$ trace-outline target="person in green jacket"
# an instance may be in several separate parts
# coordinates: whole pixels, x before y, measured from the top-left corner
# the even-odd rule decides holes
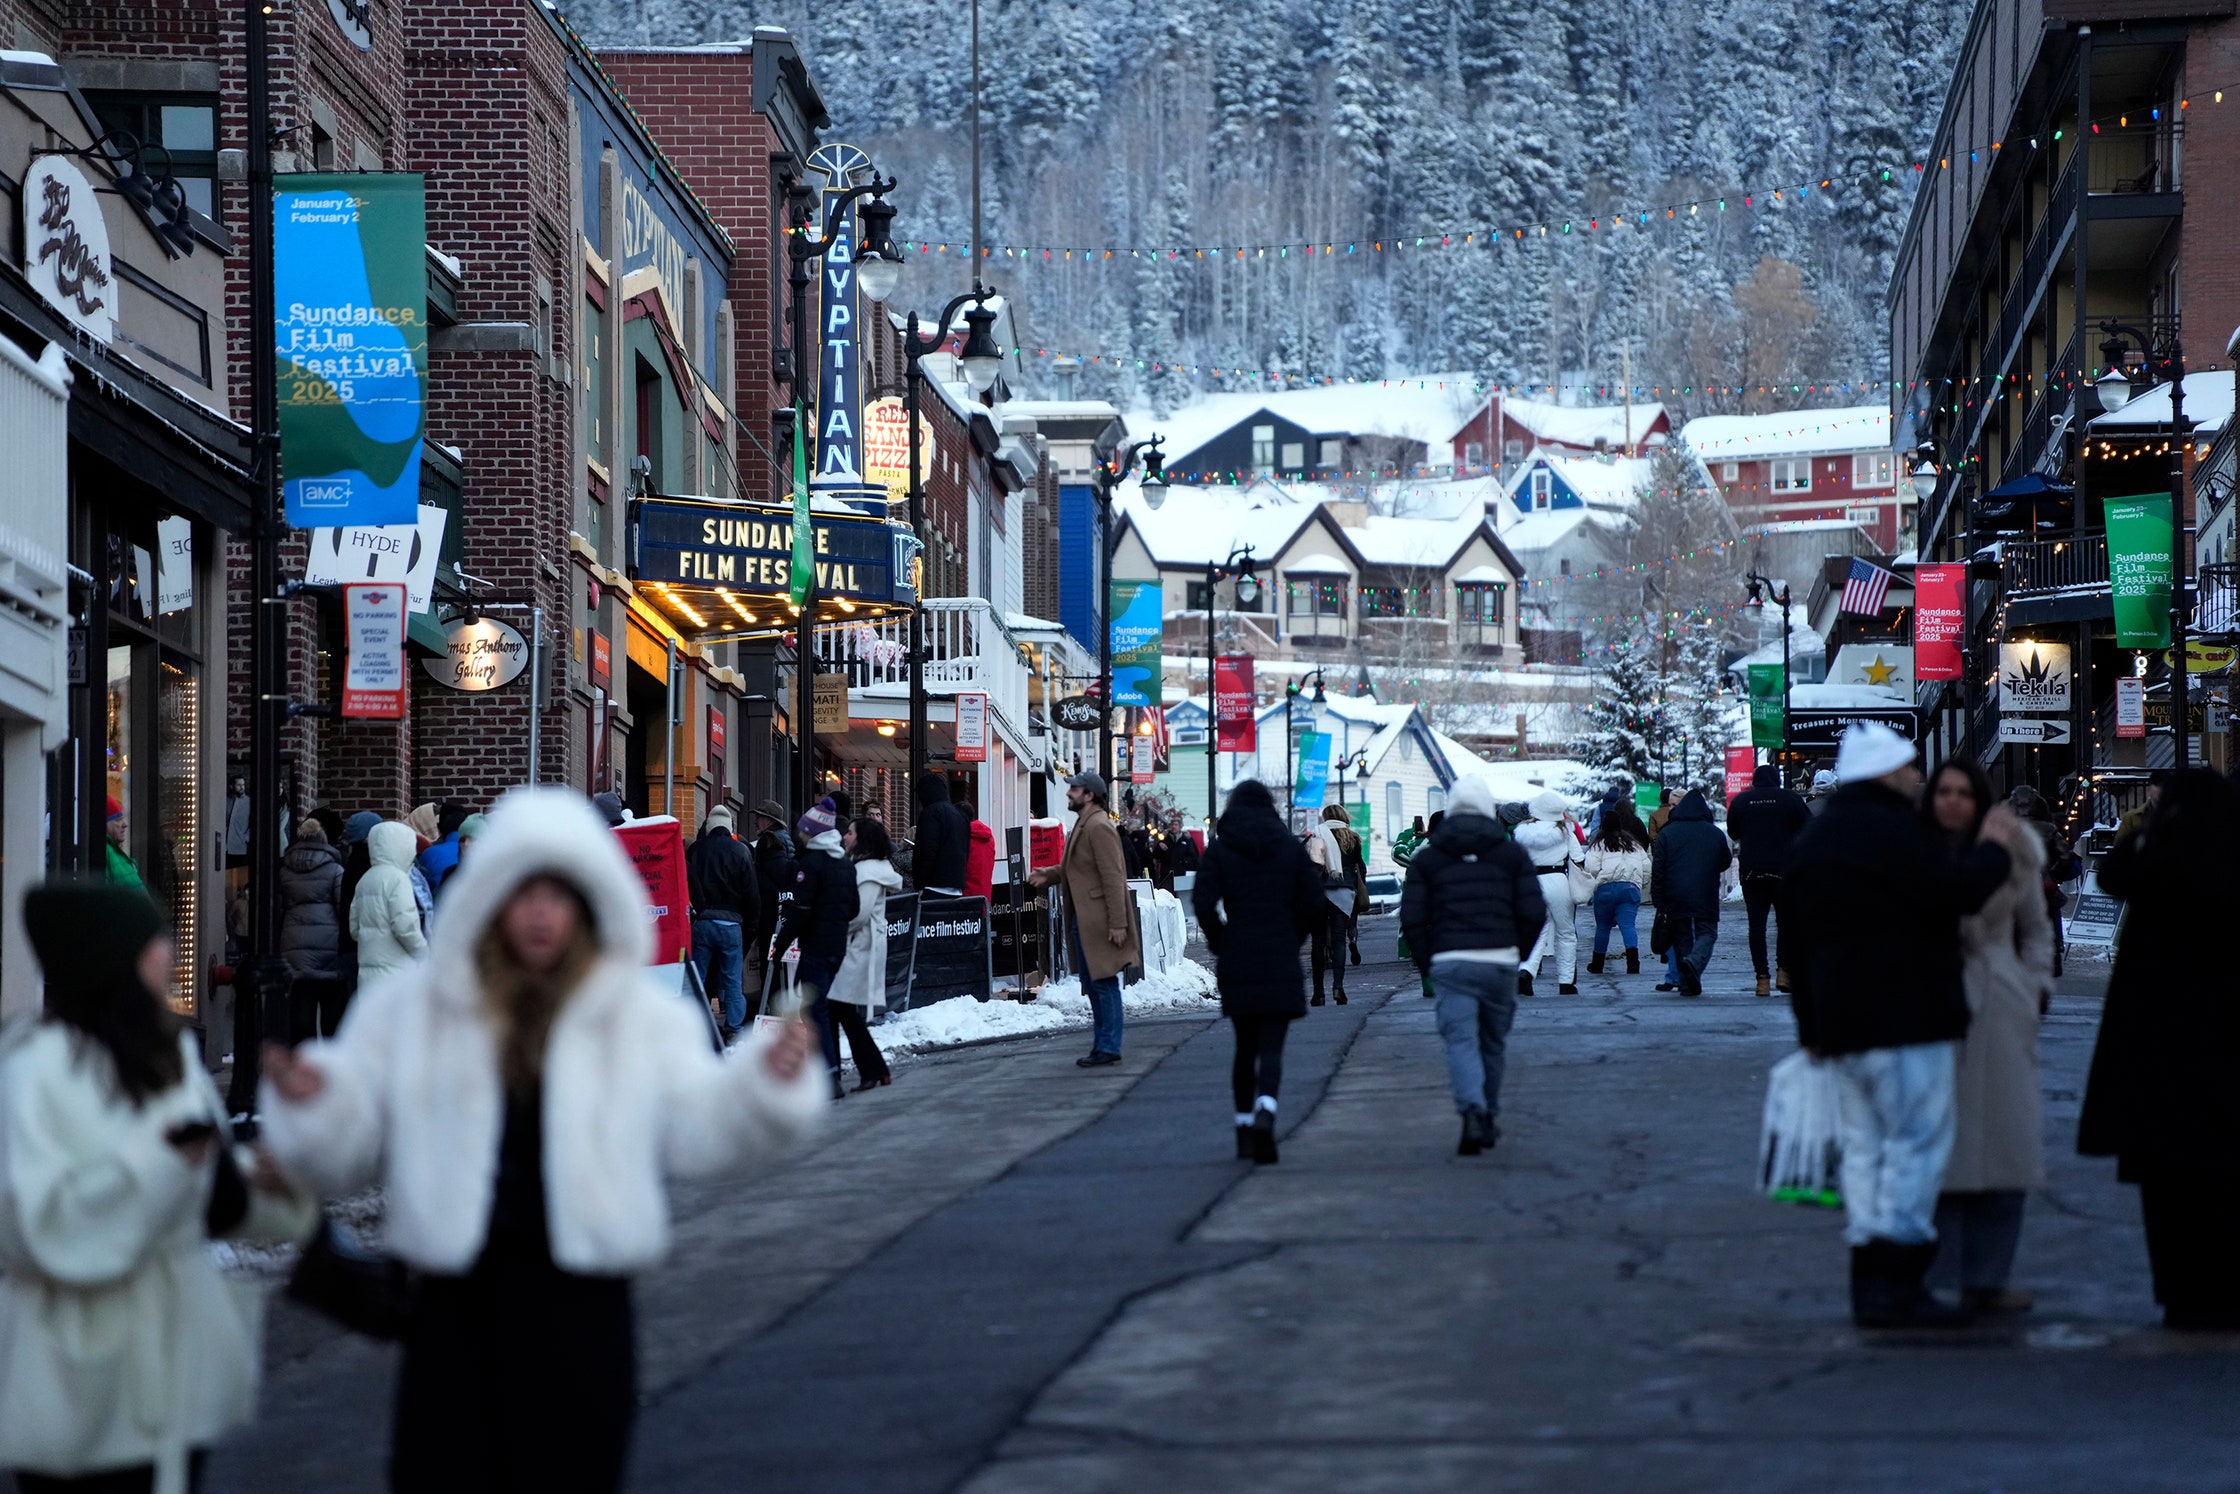
[[[1411,825],[1393,838],[1391,855],[1394,862],[1401,867],[1406,867],[1416,851],[1427,838],[1427,833],[1421,816],[1415,818]]]
[[[106,874],[109,881],[144,889],[144,883],[137,865],[125,847],[128,839],[128,827],[123,806],[116,796],[107,797],[106,842]]]

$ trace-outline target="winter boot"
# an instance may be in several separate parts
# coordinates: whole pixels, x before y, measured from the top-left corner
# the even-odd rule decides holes
[[[1569,983],[1560,983],[1558,990],[1558,995],[1571,996],[1579,994],[1577,984]]]
[[[1639,952],[1637,948],[1629,948],[1625,951],[1626,963],[1626,973],[1630,975],[1636,975],[1640,973],[1640,963]]]
[[[1332,998],[1335,1004],[1341,1006],[1348,1004],[1348,999],[1342,985],[1334,988]]]
[[[1604,972],[1605,964],[1605,956],[1601,953],[1596,953],[1590,959],[1586,968],[1589,974],[1599,975]]]
[[[1967,1306],[1940,1300],[1923,1284],[1937,1254],[1936,1241],[1916,1244],[1893,1245],[1892,1268],[1896,1291],[1909,1326],[1927,1328],[1964,1328],[1972,1322],[1973,1314]]]
[[[1520,969],[1517,976],[1517,992],[1520,997],[1528,997],[1533,995],[1533,978],[1530,973]]]
[[[1854,1324],[1862,1328],[1882,1328],[1900,1326],[1904,1320],[1890,1275],[1889,1254],[1898,1248],[1891,1241],[1877,1239],[1852,1247],[1850,1253],[1850,1296]]]
[[[1310,1005],[1319,1007],[1325,1005],[1325,997],[1322,990],[1318,989],[1313,994],[1310,1001]]]
[[[1490,1114],[1482,1107],[1472,1106],[1463,1111],[1461,1118],[1461,1132],[1457,1150],[1457,1155],[1468,1156],[1479,1155],[1486,1147],[1486,1133],[1491,1127]]]
[[[1771,993],[1769,979],[1761,974],[1755,980],[1755,995],[1760,998],[1769,997]]]
[[[1790,978],[1787,971],[1783,968],[1777,967],[1774,978],[1774,986],[1776,991],[1782,994],[1790,994],[1792,990]]]
[[[1256,1111],[1251,1128],[1251,1157],[1256,1165],[1269,1165],[1278,1162],[1278,1149],[1275,1131],[1276,1113],[1270,1109],[1263,1108]]]
[[[1236,1137],[1236,1155],[1238,1160],[1252,1160],[1254,1153],[1253,1135],[1254,1129],[1250,1119],[1239,1121],[1235,1127]]]

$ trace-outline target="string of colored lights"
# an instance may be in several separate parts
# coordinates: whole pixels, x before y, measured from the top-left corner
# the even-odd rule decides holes
[[[1833,172],[1727,194],[1502,225],[1466,223],[1412,233],[1371,231],[1342,237],[1235,244],[1134,245],[982,244],[982,258],[1030,265],[1108,262],[1117,258],[1162,260],[1172,264],[1280,264],[1293,259],[1333,261],[1365,253],[1372,255],[1557,239],[1583,231],[1590,234],[1626,227],[1645,230],[1655,224],[1727,212],[1737,195],[1744,210],[1758,210],[1762,204],[1808,203],[1814,190],[1828,197],[1843,187],[1884,185],[1908,172],[1921,177],[1954,169],[1954,156],[1925,161],[1873,164],[1861,171]],[[2094,136],[2135,129],[2149,135],[2164,127],[2163,111],[2158,105],[2135,117],[2127,106],[2086,122]],[[907,240],[900,247],[921,254],[971,253],[969,245],[930,240]],[[1980,165],[1984,154],[1998,155],[2012,144],[2040,148],[2039,136],[2021,136],[1969,152],[1968,165]],[[2202,94],[2180,98],[2176,112],[2183,115]],[[2206,90],[2210,102],[2222,104],[2226,89]],[[2066,136],[2058,128],[2050,139],[2056,144]]]

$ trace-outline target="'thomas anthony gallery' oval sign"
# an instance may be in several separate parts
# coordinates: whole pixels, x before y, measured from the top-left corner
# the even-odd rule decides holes
[[[486,616],[470,621],[459,619],[445,625],[448,648],[443,656],[422,658],[423,669],[438,683],[461,691],[478,692],[495,689],[514,681],[528,665],[528,642],[516,628],[494,618]]]

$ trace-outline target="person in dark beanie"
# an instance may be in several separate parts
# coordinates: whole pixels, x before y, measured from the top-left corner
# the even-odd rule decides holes
[[[1694,997],[1702,995],[1701,978],[1711,958],[1717,935],[1721,875],[1733,860],[1728,840],[1714,822],[1708,802],[1700,790],[1690,790],[1673,811],[1655,840],[1652,868],[1652,900],[1666,920],[1680,995]]]
[[[1231,1077],[1238,1156],[1265,1165],[1279,1160],[1275,1132],[1284,1045],[1289,1023],[1306,1014],[1306,998],[1299,958],[1299,946],[1321,926],[1326,905],[1322,877],[1302,844],[1289,833],[1265,784],[1247,779],[1232,788],[1213,843],[1200,864],[1192,898],[1196,918],[1217,961],[1216,976],[1223,1014],[1233,1025],[1235,1043]]]
[[[43,883],[24,897],[24,923],[47,979],[45,1009],[0,1031],[0,1155],[6,1158],[6,1186],[0,1190],[0,1464],[26,1494],[55,1489],[187,1489],[206,1448],[253,1416],[259,1355],[257,1326],[219,1275],[207,1245],[212,1236],[247,1234],[302,1239],[317,1217],[256,1154],[232,1146],[218,1094],[166,1000],[176,953],[162,914],[143,891],[96,880]]]
[[[1436,1000],[1436,1015],[1446,1054],[1454,1102],[1462,1121],[1458,1155],[1476,1155],[1493,1147],[1500,1136],[1495,1121],[1505,1069],[1506,1040],[1515,1016],[1518,969],[1524,953],[1537,942],[1548,912],[1534,860],[1503,830],[1487,780],[1474,776],[1457,781],[1444,814],[1412,859],[1398,916],[1409,953]]]
[[[1838,1094],[1842,1136],[1842,1187],[1851,1257],[1853,1319],[1862,1327],[1946,1327],[1967,1321],[1966,1310],[1937,1300],[1923,1284],[1937,1253],[1934,1213],[1956,1134],[1956,1049],[1969,1024],[1960,920],[1981,908],[2011,874],[2007,841],[2019,823],[2005,804],[1991,808],[1972,847],[1962,854],[1915,811],[1922,780],[1913,745],[1879,723],[1861,722],[1843,733],[1836,768],[1839,786],[1792,848],[1781,913],[1791,919],[1799,965],[1790,970],[1800,1046],[1829,1065]]]
[[[966,879],[970,837],[968,820],[952,801],[946,777],[930,770],[920,775],[915,784],[919,808],[913,859],[914,879],[921,890],[954,896],[961,895]]]
[[[832,1098],[844,1098],[838,1037],[826,996],[846,954],[850,924],[858,912],[856,869],[846,858],[833,801],[829,796],[807,811],[795,825],[802,848],[798,858],[790,906],[773,946],[771,958],[775,962],[796,938],[801,943],[796,982],[804,1012],[815,1024],[829,1073]]]
[[[701,830],[684,857],[692,915],[692,957],[704,991],[722,1004],[724,1041],[734,1042],[747,1020],[743,962],[745,946],[756,934],[751,926],[761,910],[754,859],[732,834],[732,811],[719,805],[706,815]]]
[[[750,954],[746,976],[753,1014],[760,1015],[762,994],[768,985],[772,961],[784,954],[782,945],[774,953],[770,946],[781,924],[781,909],[790,897],[797,870],[794,842],[788,831],[785,808],[774,799],[766,798],[757,805],[753,815],[757,832],[752,843],[759,899],[759,912],[754,933],[747,946]]]
[[[1755,995],[1767,998],[1775,988],[1786,994],[1790,988],[1787,972],[1788,930],[1776,920],[1776,953],[1770,977],[1766,923],[1775,910],[1791,844],[1813,817],[1802,795],[1781,786],[1779,766],[1765,763],[1754,770],[1751,786],[1728,805],[1727,835],[1738,852],[1740,880],[1747,912],[1749,947],[1755,971]]]

